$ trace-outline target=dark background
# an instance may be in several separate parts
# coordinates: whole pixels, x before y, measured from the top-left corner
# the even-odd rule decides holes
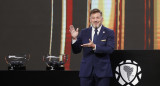
[[[27,69],[32,70],[37,70],[44,69],[45,65],[43,61],[42,63],[42,56],[48,53],[49,47],[50,26],[50,10],[51,8],[50,1],[48,0],[6,0],[1,0],[0,3],[0,49],[0,70],[6,70],[7,68],[7,66],[5,62],[4,57],[8,55],[9,54],[30,53],[31,54],[31,58],[28,64]]]
[[[49,53],[49,48],[51,25],[51,0],[0,0],[0,70],[7,70],[7,65],[4,58],[6,56],[9,54],[30,53],[31,57],[28,64],[27,65],[27,70],[45,70],[46,64],[42,61],[42,57],[47,54]],[[126,0],[125,3],[125,33],[124,50],[144,50],[144,33],[144,26],[145,28],[144,19],[144,0]],[[61,30],[62,8],[62,1],[60,0],[54,0],[53,11],[54,18],[53,25],[53,42],[52,51],[53,55],[57,56],[60,52]],[[87,9],[87,1],[85,0],[73,0],[73,24],[76,28],[80,28],[80,30],[86,27]],[[82,53],[78,54],[73,54],[71,51],[70,68],[72,70],[79,70]],[[153,43],[151,41],[151,48],[149,49],[153,50]],[[152,39],[150,40],[153,40],[153,33],[150,33]],[[152,17],[153,19],[153,15],[149,15]],[[153,30],[150,31],[153,32]],[[151,26],[152,28],[152,23]]]
[[[35,84],[33,85],[46,85],[47,80],[51,82],[53,81],[51,77],[55,77],[53,80],[57,80],[61,74],[64,80],[67,79],[72,81],[63,81],[69,84],[75,84],[79,83],[78,72],[79,70],[82,53],[76,54],[71,53],[70,66],[71,71],[73,70],[76,72],[68,72],[70,71],[62,72],[45,72],[46,68],[46,64],[42,61],[42,57],[47,54],[48,54],[49,50],[49,46],[51,22],[51,4],[50,0],[0,0],[0,72],[0,76],[4,78],[2,82],[10,84],[7,80],[9,76],[14,80],[19,80],[25,83],[22,79],[25,74],[24,79],[29,81],[32,83],[27,83],[27,85]],[[145,27],[144,20],[144,0],[126,0],[125,17],[125,33],[124,50],[115,50],[111,56],[111,60],[113,69],[113,73],[115,72],[115,68],[121,61],[126,60],[133,60],[137,62],[142,69],[142,77],[141,81],[136,86],[158,86],[159,82],[159,76],[160,71],[158,66],[160,65],[159,63],[160,51],[158,50],[153,50],[153,45],[152,41],[150,50],[144,50],[144,25]],[[52,45],[53,51],[51,52],[55,55],[58,55],[60,51],[61,24],[62,8],[62,0],[54,0],[54,16],[53,35],[53,47]],[[28,63],[26,69],[27,71],[17,72],[13,72],[7,71],[8,66],[5,61],[4,57],[10,54],[18,54],[21,53],[28,53],[32,56]],[[87,1],[85,0],[73,0],[73,24],[76,28],[80,28],[80,30],[86,27]],[[114,86],[119,86],[119,84],[115,78],[112,78],[111,85]],[[151,33],[152,40],[153,40],[153,33]],[[38,82],[34,82],[34,79],[37,79]],[[46,78],[44,81],[41,77]],[[152,19],[154,15],[150,15]],[[33,69],[35,71],[29,71]],[[74,81],[75,79],[75,83],[71,82]],[[6,77],[7,73],[9,75]],[[150,25],[153,27],[153,24]],[[150,31],[153,32],[153,30]]]
[[[49,53],[49,48],[51,25],[51,1],[49,0],[1,0],[0,3],[0,62],[0,70],[6,70],[8,65],[5,62],[4,57],[8,55],[9,54],[30,53],[31,57],[30,61],[27,65],[27,70],[45,70],[45,64],[42,60],[43,56]],[[53,47],[52,45],[53,50],[52,51],[53,55],[57,56],[60,52],[61,22],[62,11],[61,13],[62,6],[62,1],[60,0],[54,0],[54,12],[53,10],[54,18],[53,16],[54,21],[53,30]],[[74,5],[73,12],[74,12],[73,17],[73,23],[75,27],[79,27],[80,29],[85,28],[86,14],[87,3],[86,0],[73,0],[73,7]],[[79,70],[79,65],[81,58],[81,54],[79,55],[73,55],[72,53],[71,66],[71,70]],[[77,57],[78,58],[73,58],[73,57]]]

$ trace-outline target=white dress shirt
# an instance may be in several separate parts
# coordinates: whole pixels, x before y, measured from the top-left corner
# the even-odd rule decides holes
[[[95,32],[95,28],[93,26],[92,28],[92,40],[93,42]],[[98,32],[97,30],[97,35],[99,35],[100,29],[101,31],[102,24],[98,29],[97,27]],[[78,40],[76,39],[77,40],[72,39],[72,44],[73,44]],[[96,50],[96,44],[95,47],[93,50]],[[89,40],[89,39],[88,38],[88,40]]]

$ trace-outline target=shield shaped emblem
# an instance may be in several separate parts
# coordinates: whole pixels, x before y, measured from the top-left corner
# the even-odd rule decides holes
[[[135,77],[137,73],[137,66],[133,64],[124,64],[120,66],[120,73],[124,81],[127,81],[125,82],[129,83],[133,80],[134,80]]]

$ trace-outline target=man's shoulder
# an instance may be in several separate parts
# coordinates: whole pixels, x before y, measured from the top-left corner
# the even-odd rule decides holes
[[[91,27],[87,28],[80,29],[83,31],[90,31],[91,29]]]
[[[104,26],[102,26],[103,29],[110,32],[111,31],[112,33],[113,30]]]

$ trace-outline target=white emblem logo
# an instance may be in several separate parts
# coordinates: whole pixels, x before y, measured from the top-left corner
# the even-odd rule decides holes
[[[124,61],[120,62],[118,66],[116,67],[116,71],[115,76],[119,83],[124,86],[136,86],[134,85],[138,84],[139,80],[142,78],[142,74],[141,69],[137,62],[129,60]]]

